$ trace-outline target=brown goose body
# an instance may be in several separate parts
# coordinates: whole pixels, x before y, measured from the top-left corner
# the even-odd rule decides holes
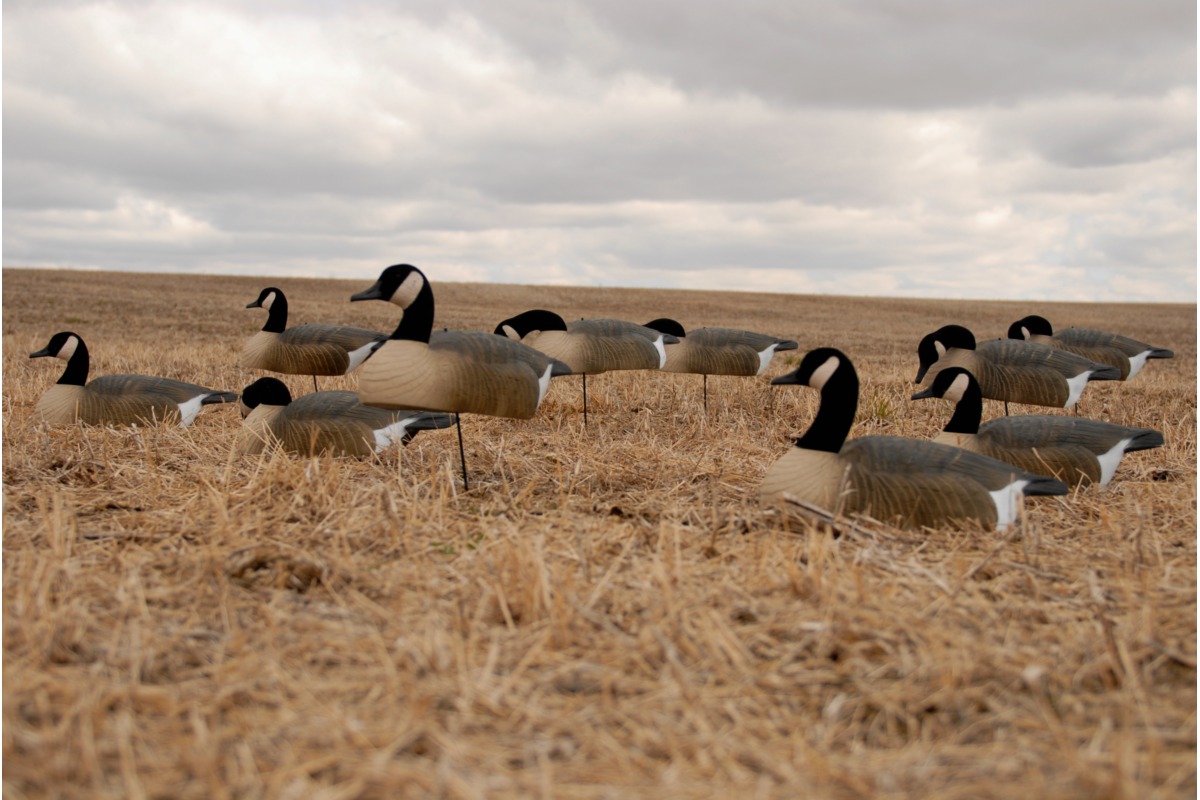
[[[326,453],[354,457],[364,457],[382,451],[396,442],[407,443],[418,431],[450,427],[453,423],[452,415],[407,409],[386,410],[362,404],[356,391],[321,391],[293,399],[285,386],[274,378],[264,378],[243,390],[243,403],[247,409],[239,450],[244,454],[259,454],[270,442],[277,442],[287,451],[305,455]]]
[[[1073,327],[1055,333],[1046,319],[1034,314],[1012,323],[1008,332],[1009,338],[1028,341],[1067,351],[1097,362],[1113,366],[1120,370],[1122,380],[1127,380],[1135,376],[1142,368],[1148,359],[1162,359],[1175,357],[1173,351],[1151,345],[1123,335],[1093,329]]]
[[[67,360],[67,367],[59,381],[42,395],[35,408],[35,416],[52,424],[65,424],[77,421],[94,425],[128,425],[172,421],[184,426],[189,424],[204,405],[235,401],[235,394],[167,378],[128,374],[102,376],[88,382],[89,358],[86,346],[79,336],[71,332],[61,332],[53,336],[46,348],[31,354],[30,358],[52,356]]]
[[[1135,428],[1098,420],[1046,415],[1024,415],[999,418],[980,424],[982,405],[978,384],[969,372],[956,368],[941,372],[928,390],[913,395],[913,399],[940,397],[956,402],[955,413],[935,441],[992,457],[1027,470],[1057,477],[1070,485],[1108,485],[1125,453],[1162,446],[1164,440],[1160,432],[1149,428]]]
[[[384,408],[418,408],[524,419],[534,416],[552,373],[553,359],[536,350],[506,338],[480,332],[447,331],[431,333],[428,343],[389,339],[362,368],[359,379],[359,396],[363,403]]]
[[[242,367],[266,370],[286,374],[322,376],[343,375],[358,367],[386,337],[383,333],[357,327],[318,323],[308,323],[287,328],[287,301],[282,291],[274,287],[267,287],[247,308],[263,307],[268,310],[268,319],[263,328],[245,343],[239,362]]]
[[[1063,483],[980,455],[936,443],[891,436],[872,436],[846,441],[858,403],[858,379],[846,355],[829,347],[809,352],[798,369],[772,383],[808,385],[821,390],[821,406],[808,431],[767,471],[760,488],[760,499],[767,505],[788,494],[834,513],[862,513],[904,527],[932,527],[974,520],[990,527],[1004,527],[1015,519],[1023,495],[1067,493]]]
[[[1073,407],[1090,380],[1111,380],[1119,378],[1119,371],[1114,367],[1094,362],[1072,353],[1038,344],[1008,339],[996,339],[976,345],[973,335],[964,327],[951,325],[927,335],[920,344],[918,350],[921,365],[917,378],[918,383],[928,386],[941,370],[959,366],[975,375],[984,397],[1001,401],[1053,407]]]
[[[649,322],[646,326],[662,331],[672,333],[679,339],[678,343],[666,346],[667,360],[662,369],[667,372],[713,375],[756,376],[765,372],[775,352],[797,349],[799,343],[765,334],[737,329],[713,327],[700,328],[685,332],[682,326],[673,320],[664,318]]]
[[[612,319],[588,319],[565,323],[558,314],[540,309],[535,309],[505,320],[497,325],[495,333],[508,336],[568,365],[573,374],[595,375],[612,370],[658,370],[667,362],[665,343],[676,341],[674,337],[635,323]]]

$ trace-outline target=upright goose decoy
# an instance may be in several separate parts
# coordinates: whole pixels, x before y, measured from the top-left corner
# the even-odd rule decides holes
[[[668,372],[702,374],[704,379],[704,406],[707,410],[707,375],[757,376],[766,371],[775,352],[798,349],[798,342],[759,333],[735,329],[709,327],[694,329],[688,334],[677,320],[660,318],[646,323],[647,327],[676,336],[678,343],[667,347],[667,360],[662,369]]]
[[[401,409],[389,410],[363,405],[356,391],[321,391],[293,399],[285,384],[273,377],[263,377],[246,387],[241,396],[245,426],[239,449],[242,454],[258,454],[272,441],[277,441],[287,451],[307,455],[329,452],[337,455],[362,457],[383,451],[396,442],[406,444],[420,431],[451,427],[455,421],[451,414]]]
[[[269,313],[263,328],[246,342],[240,360],[240,366],[287,374],[312,375],[315,389],[317,375],[345,375],[360,366],[386,339],[386,334],[356,327],[317,323],[309,323],[287,328],[288,306],[286,295],[277,287],[267,287],[245,308],[263,308]]]
[[[435,308],[433,292],[424,272],[408,264],[389,266],[371,287],[350,297],[353,302],[376,299],[391,302],[403,310],[402,318],[393,333],[364,365],[359,378],[359,397],[363,404],[385,408],[416,408],[455,413],[473,413],[521,419],[532,418],[545,394],[552,377],[571,373],[569,366],[517,341],[483,332],[457,331],[432,332]],[[464,488],[467,484],[465,462],[462,458]],[[461,429],[459,424],[460,459],[463,455]]]
[[[970,372],[960,367],[953,367],[939,372],[928,389],[913,395],[912,399],[939,397],[956,402],[954,414],[935,441],[983,454],[1027,470],[1054,475],[1073,486],[1086,482],[1104,487],[1108,486],[1125,452],[1161,447],[1165,441],[1158,430],[1129,427],[1098,420],[1046,415],[1027,415],[997,418],[980,425],[982,410],[982,397],[978,383]]]
[[[665,346],[679,341],[673,335],[629,322],[611,319],[578,320],[568,324],[556,313],[542,309],[533,309],[504,320],[497,325],[494,333],[519,341],[567,364],[573,373],[582,375],[585,425],[587,420],[586,376],[614,370],[660,369],[667,363],[668,355]]]
[[[974,519],[994,528],[1005,528],[1016,519],[1023,495],[1064,495],[1068,490],[1064,483],[987,457],[937,443],[892,436],[869,436],[846,441],[857,408],[859,383],[855,369],[844,353],[832,348],[819,348],[807,354],[798,369],[772,381],[772,385],[808,385],[821,391],[819,411],[805,434],[768,470],[760,488],[761,500],[769,504],[788,494],[832,512],[861,513],[906,527],[937,526]]]
[[[988,340],[977,347],[974,335],[967,328],[957,325],[947,325],[925,336],[917,346],[920,365],[915,382],[927,384],[942,370],[954,366],[964,367],[976,377],[984,397],[1003,401],[1010,402],[1053,407],[1072,408],[1090,380],[1118,380],[1121,372],[1115,367],[1097,363],[1078,355],[1035,343],[1004,339]]]
[[[77,421],[93,425],[129,425],[178,419],[181,427],[189,425],[204,405],[237,401],[237,395],[167,378],[128,374],[102,376],[87,382],[90,363],[88,350],[82,338],[74,332],[64,331],[53,335],[46,347],[30,354],[29,358],[54,357],[66,360],[67,366],[57,383],[43,394],[35,407],[35,415],[53,424],[65,424]]]
[[[1008,331],[1008,338],[1028,341],[1049,346],[1077,354],[1096,362],[1117,367],[1120,371],[1122,380],[1132,379],[1142,368],[1148,359],[1163,359],[1175,357],[1173,351],[1153,346],[1122,335],[1092,329],[1072,327],[1055,333],[1050,322],[1039,315],[1029,315],[1011,324]]]

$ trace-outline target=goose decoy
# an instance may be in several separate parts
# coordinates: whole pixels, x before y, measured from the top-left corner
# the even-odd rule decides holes
[[[276,378],[264,377],[247,386],[241,394],[245,429],[239,449],[242,454],[259,454],[271,441],[278,441],[285,450],[306,455],[328,452],[338,455],[361,457],[380,452],[398,441],[406,445],[420,431],[451,427],[455,423],[451,414],[402,409],[388,410],[362,404],[356,391],[321,391],[293,399],[286,385]]]
[[[982,397],[978,383],[970,372],[960,367],[952,367],[939,372],[928,389],[913,395],[912,399],[939,397],[956,403],[954,414],[935,441],[983,454],[1027,470],[1055,475],[1072,486],[1086,482],[1104,487],[1108,485],[1125,453],[1162,446],[1165,440],[1158,430],[1129,427],[1098,420],[1046,415],[1027,415],[997,418],[981,425]]]
[[[46,347],[30,354],[29,358],[54,357],[66,360],[67,366],[57,383],[43,394],[36,405],[35,415],[51,423],[64,424],[79,421],[93,425],[113,424],[120,425],[160,422],[178,417],[181,427],[189,425],[204,405],[237,401],[237,395],[167,378],[128,374],[106,375],[87,382],[90,363],[88,350],[82,338],[74,332],[64,331],[53,335]]]
[[[1092,329],[1072,327],[1055,333],[1050,322],[1039,315],[1029,315],[1011,324],[1008,331],[1008,338],[1028,341],[1049,346],[1077,354],[1094,361],[1116,367],[1120,370],[1122,380],[1132,379],[1142,368],[1148,359],[1163,359],[1175,357],[1173,351],[1153,346],[1122,335]]]
[[[386,338],[386,334],[356,327],[317,323],[309,323],[287,328],[288,308],[286,296],[277,287],[267,287],[245,308],[263,308],[269,313],[263,328],[246,342],[240,358],[240,366],[287,374],[312,375],[315,389],[317,375],[344,375],[360,366]]]
[[[584,415],[585,426],[587,422],[586,375],[594,375],[613,370],[661,369],[667,361],[665,345],[678,341],[674,336],[633,323],[614,319],[582,319],[568,324],[556,313],[542,309],[533,309],[502,321],[496,327],[494,333],[519,341],[568,365],[572,373],[582,375]]]
[[[397,328],[364,365],[359,378],[359,397],[363,404],[385,408],[419,408],[442,412],[473,413],[521,419],[532,418],[549,387],[550,378],[571,373],[569,366],[521,343],[488,333],[467,331],[432,332],[435,307],[433,292],[425,275],[414,266],[404,264],[387,267],[371,287],[352,296],[351,301],[378,299],[394,303],[404,311]],[[465,488],[467,482],[460,423],[458,429]]]
[[[707,375],[757,376],[765,372],[775,352],[798,349],[798,342],[759,333],[735,329],[709,327],[694,329],[688,334],[677,320],[661,318],[646,323],[646,327],[674,335],[679,342],[667,347],[667,360],[662,369],[667,372],[703,374],[704,406],[707,410]]]
[[[1010,402],[1071,409],[1090,380],[1118,380],[1121,374],[1116,367],[1097,363],[1078,355],[1039,344],[1008,339],[989,340],[977,346],[972,331],[958,325],[947,325],[925,336],[918,345],[919,369],[915,382],[928,384],[939,371],[954,366],[964,367],[976,377],[984,397],[1004,401],[1006,405]]]
[[[857,409],[859,382],[853,365],[844,353],[832,348],[820,348],[807,353],[798,369],[772,381],[773,385],[808,385],[821,391],[819,411],[805,434],[767,471],[760,489],[761,500],[769,504],[788,494],[832,512],[862,513],[907,527],[936,526],[974,519],[1000,529],[1014,522],[1024,495],[1063,495],[1069,490],[1063,482],[1023,470],[988,457],[937,443],[893,436],[869,436],[846,441]]]

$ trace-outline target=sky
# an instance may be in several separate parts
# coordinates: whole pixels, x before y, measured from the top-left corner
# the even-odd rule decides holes
[[[416,263],[435,281],[649,287],[909,297],[1092,301],[1196,301],[1196,5],[1194,0],[904,0],[613,0],[271,1],[10,2],[3,7],[3,264],[13,266],[372,279],[390,263]]]

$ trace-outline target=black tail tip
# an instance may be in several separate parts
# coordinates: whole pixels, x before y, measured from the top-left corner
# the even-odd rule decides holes
[[[239,398],[237,394],[232,392],[212,392],[204,397],[201,402],[201,405],[215,404],[220,403],[230,403],[238,401]]]

